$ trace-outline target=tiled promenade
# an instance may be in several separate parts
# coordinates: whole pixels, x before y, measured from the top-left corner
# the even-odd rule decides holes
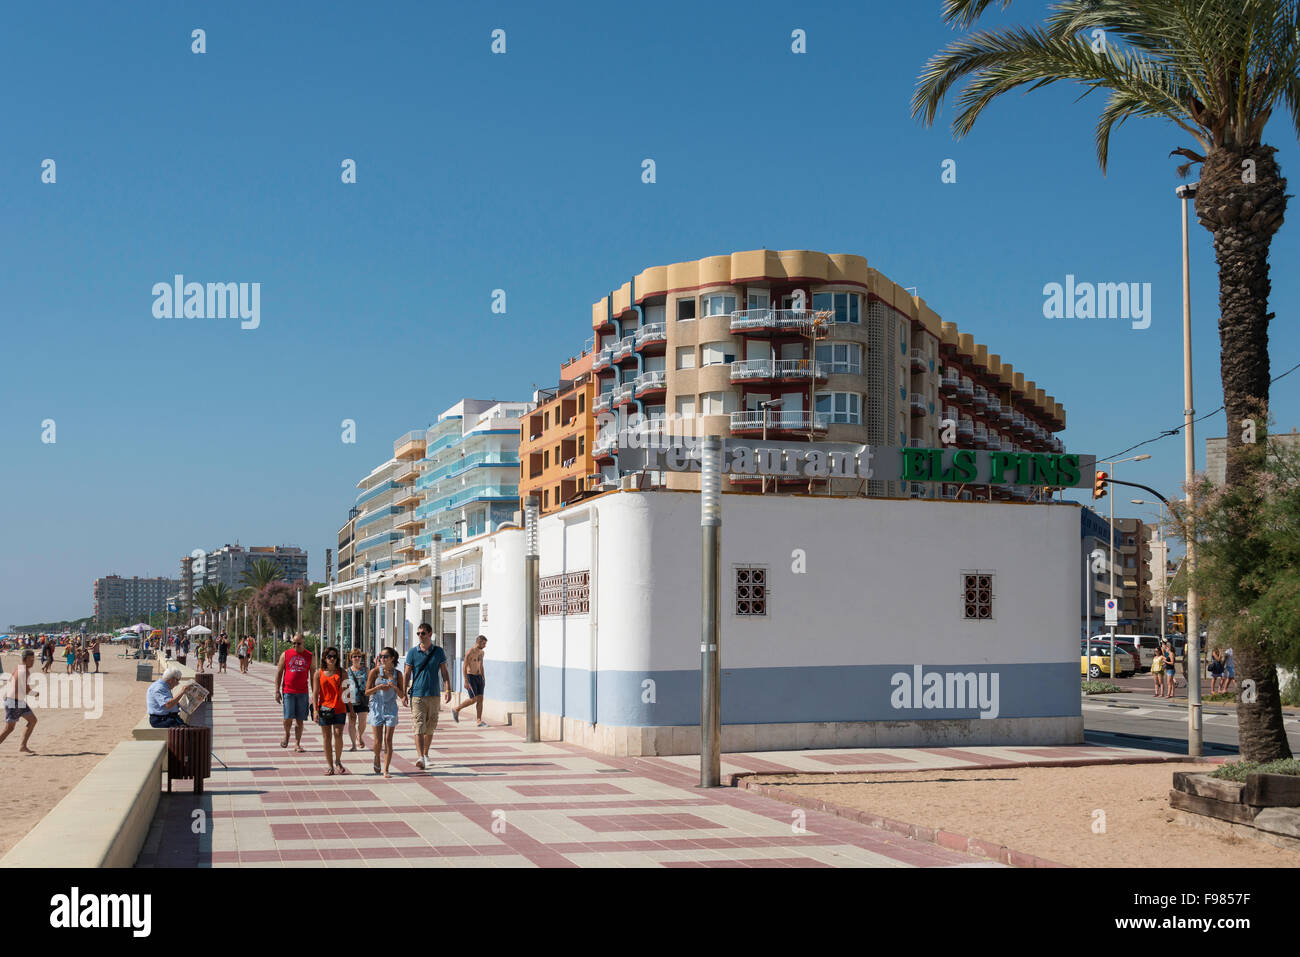
[[[611,758],[562,743],[526,744],[516,729],[475,727],[471,709],[457,725],[444,709],[433,743],[434,771],[416,769],[408,711],[402,710],[390,780],[371,772],[371,752],[343,752],[349,776],[325,776],[320,729],[304,726],[304,755],[278,747],[283,730],[272,687],[273,669],[263,664],[240,676],[232,657],[229,674],[216,676],[213,774],[203,795],[190,794],[191,782],[177,782],[173,796],[164,796],[138,866],[440,866],[473,867],[582,866],[661,867],[990,866],[966,854],[919,842],[816,811],[804,811],[734,788],[698,790],[698,757]],[[1101,748],[941,749],[795,752],[724,755],[724,774],[786,771],[916,770],[1088,757],[1093,760],[1134,756],[1135,752]]]

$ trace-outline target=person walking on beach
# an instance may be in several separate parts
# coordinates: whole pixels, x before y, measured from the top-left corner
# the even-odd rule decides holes
[[[219,669],[219,673],[227,673],[227,659],[229,651],[229,640],[227,635],[223,632],[220,637],[217,648],[217,657]]]
[[[351,744],[350,751],[367,748],[364,738],[369,710],[369,700],[366,693],[368,682],[368,670],[365,664],[365,655],[360,649],[354,648],[351,652],[346,688],[348,731]]]
[[[239,662],[239,670],[242,675],[247,672],[249,653],[248,639],[246,635],[237,643],[237,655]]]
[[[428,754],[437,725],[439,710],[439,668],[441,673],[441,681],[446,684],[445,701],[449,703],[451,698],[451,686],[445,653],[442,648],[432,643],[432,626],[422,622],[417,629],[419,644],[407,652],[405,664],[406,704],[412,710],[413,731],[418,753],[416,764],[422,770],[431,769],[431,761]]]
[[[198,675],[204,673],[204,668],[206,657],[206,650],[205,639],[200,638],[196,641],[195,648],[195,670]]]
[[[475,647],[467,652],[464,662],[463,671],[464,682],[471,696],[452,710],[453,720],[459,723],[459,712],[472,704],[476,706],[476,714],[479,727],[487,727],[482,718],[485,682],[484,669],[485,650],[488,639],[482,635],[478,635]]]
[[[75,671],[76,649],[70,639],[65,644],[65,649],[66,674],[71,674]]]
[[[39,697],[39,692],[31,691],[29,685],[30,672],[35,660],[35,652],[29,648],[21,652],[19,667],[15,669],[6,688],[3,704],[4,708],[4,726],[0,734],[1,745],[13,731],[20,717],[26,724],[19,749],[20,753],[35,754],[28,746],[28,741],[38,721],[27,700],[29,694],[34,698]]]
[[[54,657],[54,644],[52,640],[46,639],[42,644],[42,673],[48,674],[53,663]]]
[[[379,654],[376,667],[369,672],[366,689],[370,708],[370,722],[374,729],[374,757],[373,770],[375,774],[381,773],[380,761],[382,753],[383,763],[382,772],[385,778],[391,778],[391,764],[395,731],[398,721],[397,700],[405,695],[405,684],[402,673],[397,670],[397,654],[394,648],[386,647]]]
[[[348,773],[341,760],[343,745],[343,728],[348,718],[344,704],[344,683],[347,674],[341,666],[339,649],[330,646],[323,651],[322,666],[314,672],[314,687],[317,706],[317,719],[322,731],[327,767],[326,775]]]
[[[95,667],[95,673],[98,674],[100,669],[101,655],[99,640],[98,638],[92,638],[90,644],[90,651],[94,661]]]
[[[283,652],[278,662],[275,683],[275,695],[277,703],[282,703],[284,735],[279,747],[287,749],[291,722],[295,727],[295,753],[305,753],[301,745],[303,723],[310,711],[314,667],[312,652],[305,650],[304,636],[300,633],[295,635],[291,646]]]

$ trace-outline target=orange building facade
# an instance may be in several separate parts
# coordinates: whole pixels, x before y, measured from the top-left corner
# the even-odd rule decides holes
[[[596,422],[591,410],[597,381],[588,373],[583,373],[575,380],[567,381],[558,389],[539,392],[536,410],[521,418],[519,491],[521,502],[531,495],[536,495],[543,515],[574,501],[601,479],[592,456]]]

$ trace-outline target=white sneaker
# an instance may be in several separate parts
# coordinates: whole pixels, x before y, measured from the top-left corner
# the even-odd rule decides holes
[[[432,770],[434,766],[433,762],[431,758],[425,755],[424,759],[424,766],[426,770]]]
[[[426,769],[425,759],[423,756],[419,756],[415,763],[418,769]]]

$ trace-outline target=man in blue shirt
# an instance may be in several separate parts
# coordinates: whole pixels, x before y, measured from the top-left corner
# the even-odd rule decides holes
[[[432,644],[432,627],[427,623],[421,623],[417,630],[419,644],[407,652],[405,662],[406,705],[411,707],[418,754],[416,766],[427,771],[432,765],[428,753],[438,720],[439,668],[442,682],[445,686],[445,702],[451,701],[451,686],[445,653],[441,647]]]
[[[172,667],[167,669],[159,680],[152,683],[147,692],[147,711],[151,727],[160,728],[182,727],[186,725],[179,715],[179,703],[189,686],[174,695],[172,693],[179,681],[182,674],[179,668]]]

